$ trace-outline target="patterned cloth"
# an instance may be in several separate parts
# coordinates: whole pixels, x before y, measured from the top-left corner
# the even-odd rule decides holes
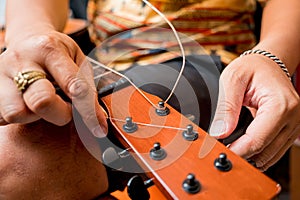
[[[155,62],[160,62],[174,57],[176,55],[170,55],[169,48],[178,48],[178,43],[175,39],[166,21],[141,0],[90,0],[88,7],[88,17],[91,22],[90,34],[93,40],[99,45],[105,43],[105,49],[111,52],[98,53],[98,57],[105,58],[103,63],[123,62],[127,59],[129,61],[136,61],[142,58],[145,64]],[[183,37],[188,38],[189,42],[182,42],[190,45],[185,46],[186,51],[196,53],[195,49],[200,48],[190,44],[191,40],[196,41],[207,49],[220,49],[229,48],[235,52],[239,53],[252,47],[256,42],[253,32],[254,28],[254,22],[253,17],[256,7],[256,0],[148,0],[169,19],[176,29]],[[145,59],[146,54],[151,54],[151,58]],[[164,30],[160,28],[166,28],[169,30]],[[125,55],[124,52],[130,52]]]

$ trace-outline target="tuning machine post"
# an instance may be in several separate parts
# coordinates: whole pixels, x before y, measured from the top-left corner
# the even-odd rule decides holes
[[[220,171],[226,172],[231,170],[232,169],[232,165],[231,161],[227,159],[227,155],[224,153],[220,153],[218,158],[216,159],[215,160],[214,164],[215,168],[216,168]]]
[[[193,130],[193,126],[190,124],[188,125],[187,126],[186,130],[182,132],[182,134],[184,138],[185,139],[189,141],[193,141],[197,139],[198,138],[198,134],[197,132]]]
[[[161,144],[158,142],[156,142],[153,147],[150,151],[150,157],[154,160],[159,161],[165,159],[167,155],[166,151],[162,148],[161,149]]]
[[[127,122],[123,125],[123,130],[127,133],[132,133],[138,130],[138,128],[137,124],[133,122],[131,117],[126,117],[125,121]]]
[[[159,101],[158,104],[158,108],[156,110],[156,114],[160,116],[165,116],[169,114],[170,113],[170,109],[167,107],[166,107],[164,102],[163,101]]]
[[[201,185],[199,181],[198,181],[193,173],[189,173],[184,181],[183,180],[182,187],[187,193],[194,194],[198,193],[201,189]]]

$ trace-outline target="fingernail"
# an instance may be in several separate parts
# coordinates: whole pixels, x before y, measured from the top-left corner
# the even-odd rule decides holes
[[[224,134],[225,132],[226,134],[227,127],[227,123],[223,120],[218,120],[213,122],[209,131],[209,134],[214,137],[218,137]]]
[[[95,127],[92,131],[93,135],[96,137],[101,138],[106,137],[106,133],[105,132],[102,128],[101,126],[99,126]]]

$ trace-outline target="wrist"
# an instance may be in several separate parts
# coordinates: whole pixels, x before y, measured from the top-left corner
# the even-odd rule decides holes
[[[22,42],[31,37],[37,35],[41,35],[48,34],[56,30],[54,28],[51,24],[45,23],[39,23],[41,24],[37,24],[30,26],[22,26],[24,27],[14,26],[10,27],[9,24],[6,28],[5,39],[5,43],[7,47],[12,46],[15,44],[18,45],[18,43]]]
[[[270,38],[262,41],[257,44],[253,49],[254,50],[264,50],[274,55],[280,59],[285,65],[290,74],[292,75],[295,71],[300,62],[299,57],[299,51],[297,48],[293,48],[293,45],[286,45],[291,43],[288,43],[290,42],[284,40],[283,38],[274,40],[275,39]],[[283,44],[277,41],[282,41],[285,43]]]
[[[248,50],[242,53],[240,56],[241,57],[252,54],[257,54],[262,55],[268,58],[277,64],[282,70],[286,75],[287,76],[289,80],[291,80],[291,76],[288,70],[285,65],[278,57],[271,53],[267,51],[259,49],[251,49],[253,50]]]

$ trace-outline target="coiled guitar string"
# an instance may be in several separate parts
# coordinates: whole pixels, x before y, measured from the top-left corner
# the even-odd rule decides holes
[[[177,78],[168,97],[163,101],[165,105],[169,100],[173,94],[178,84],[184,70],[185,66],[185,54],[183,46],[178,34],[175,28],[172,24],[163,13],[159,11],[156,7],[146,0],[141,0],[146,4],[159,15],[165,20],[172,30],[177,41],[181,52],[182,58],[182,64]],[[165,108],[158,107],[157,104],[153,103],[143,92],[143,91],[138,88],[128,77],[121,73],[97,61],[92,58],[87,56],[87,60],[89,61],[98,67],[104,68],[104,69],[109,71],[112,73],[116,74],[121,77],[125,79],[142,95],[144,99],[150,103],[154,108],[159,109],[163,109]],[[182,128],[167,126],[159,125],[147,124],[149,123],[134,122],[137,124],[145,126],[149,126],[162,128],[166,128],[180,130],[186,130]],[[110,121],[111,120],[122,122],[125,122],[125,120],[113,118],[109,117]],[[101,74],[103,75],[97,76],[97,78],[98,78],[105,75]],[[108,72],[104,73],[108,75]]]

